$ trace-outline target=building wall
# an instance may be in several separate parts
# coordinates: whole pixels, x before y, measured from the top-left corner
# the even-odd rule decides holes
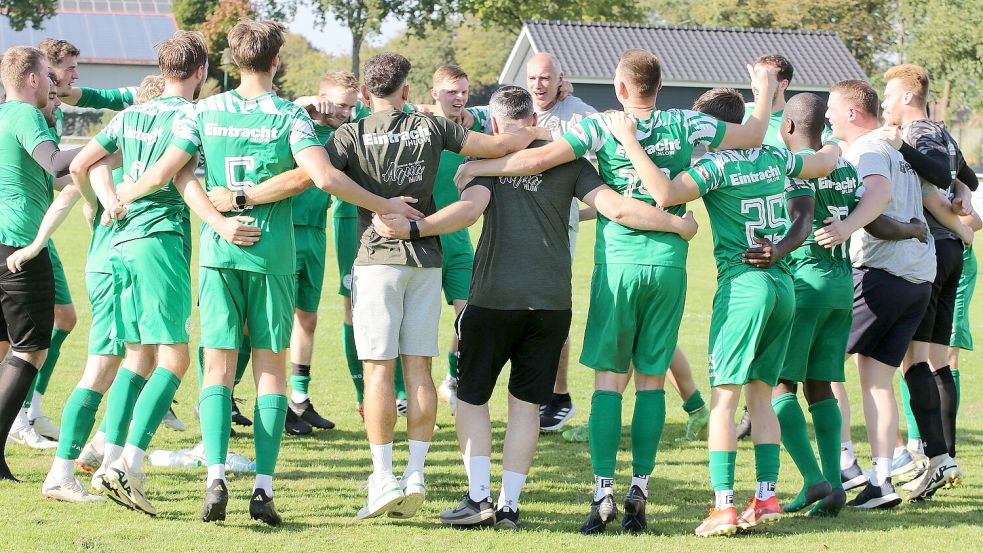
[[[130,86],[138,86],[145,76],[159,74],[159,68],[155,65],[122,65],[79,63],[79,70],[80,78],[75,85],[93,88],[116,88]]]
[[[594,84],[574,83],[574,94],[600,111],[612,109],[620,109],[620,105],[615,97],[613,85],[607,84]],[[696,99],[710,88],[680,87],[666,86],[658,93],[657,104],[660,109],[690,109]],[[739,89],[749,102],[753,99],[750,89]],[[787,98],[797,92],[793,89],[788,91]],[[829,94],[816,92],[822,97],[826,98]]]

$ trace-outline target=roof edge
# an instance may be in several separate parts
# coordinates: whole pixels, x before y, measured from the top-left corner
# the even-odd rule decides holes
[[[535,25],[573,26],[596,27],[627,28],[695,31],[722,32],[734,32],[768,34],[786,34],[805,35],[840,36],[836,31],[827,31],[792,29],[747,27],[723,27],[645,24],[621,22],[588,22],[564,20],[524,20],[524,26]]]

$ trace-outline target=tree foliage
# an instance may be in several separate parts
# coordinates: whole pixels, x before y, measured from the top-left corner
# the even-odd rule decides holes
[[[594,0],[553,0],[524,2],[512,0],[462,0],[462,11],[476,15],[481,21],[507,28],[519,29],[525,20],[536,19],[590,21],[607,21],[634,22],[643,20],[643,13],[637,1],[625,0],[598,1]]]
[[[227,36],[228,32],[243,17],[253,18],[257,15],[251,3],[247,0],[222,0],[197,29],[203,33],[205,42],[209,49],[209,76],[222,83],[224,79],[224,71],[228,71],[230,89],[237,85],[239,74],[237,68],[230,62],[227,67],[222,64],[224,50],[229,46]]]
[[[172,0],[171,7],[171,11],[180,29],[191,30],[195,29],[207,20],[209,15],[216,7],[219,3],[219,0]]]
[[[290,33],[284,46],[280,52],[281,67],[280,72],[280,95],[293,100],[299,96],[316,94],[319,79],[325,72],[335,70],[349,70],[351,61],[349,56],[333,56],[317,49],[303,36]]]
[[[11,28],[18,31],[22,30],[29,24],[35,29],[40,29],[45,19],[55,16],[58,1],[54,0],[0,0],[0,15],[8,18]]]

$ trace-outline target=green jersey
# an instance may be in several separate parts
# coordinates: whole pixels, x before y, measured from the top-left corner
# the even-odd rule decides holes
[[[52,139],[48,126],[41,111],[33,105],[15,100],[10,100],[0,105],[0,152],[0,206],[0,243],[12,247],[25,247],[33,242],[46,211],[50,205],[53,197],[52,180],[41,166],[33,159],[32,154],[37,146]]]
[[[795,281],[797,307],[848,309],[852,308],[854,295],[851,262],[849,251],[849,241],[831,249],[817,245],[814,236],[815,231],[826,226],[825,219],[832,218],[843,221],[854,209],[862,193],[862,182],[859,178],[855,167],[841,157],[830,176],[811,180],[790,179],[786,194],[786,200],[796,197],[808,196],[815,199],[815,208],[812,230],[802,246],[790,253],[787,259]],[[811,149],[803,149],[799,154],[814,153]]]
[[[125,87],[113,89],[94,89],[80,86],[81,94],[75,106],[79,108],[106,109],[120,111],[134,105],[137,87]],[[60,107],[54,111],[56,122],[56,140],[60,142],[64,129],[64,115]]]
[[[770,115],[768,123],[768,128],[763,140],[763,145],[786,149],[788,148],[781,137],[780,131],[784,110],[778,110]],[[832,137],[831,129],[826,125],[822,134],[822,139],[824,142],[831,141],[839,143],[840,141]],[[745,112],[743,122],[747,122],[754,110],[755,105],[753,102],[745,104]]]
[[[449,150],[444,150],[441,154],[433,195],[436,207],[438,210],[460,200],[460,193],[452,180],[458,169],[466,157]],[[475,119],[468,130],[480,132],[485,132],[491,123],[486,121],[485,115],[487,111],[474,108],[465,108]]]
[[[294,155],[309,147],[321,147],[314,133],[312,120],[303,108],[269,93],[247,100],[233,90],[203,100],[186,108],[176,120],[172,144],[192,155],[200,150],[205,160],[205,190],[221,187],[233,190],[248,188],[296,166]],[[200,267],[227,268],[276,275],[294,275],[296,262],[291,200],[287,200],[246,208],[245,214],[256,219],[251,223],[262,230],[259,242],[249,247],[236,246],[223,239],[210,227],[203,224],[200,239]],[[230,217],[243,213],[232,211],[224,215]]]
[[[131,107],[117,114],[94,139],[110,154],[121,148],[123,158],[122,163],[125,173],[135,180],[139,179],[145,169],[158,161],[171,142],[174,121],[181,112],[193,105],[181,96],[160,97],[143,104]],[[136,200],[129,205],[126,217],[117,222],[112,240],[113,247],[128,240],[138,239],[160,232],[180,232],[186,208],[184,200],[171,181],[161,188]]]
[[[318,228],[322,230],[326,229],[327,223],[327,210],[331,204],[332,200],[331,196],[315,186],[311,186],[293,198],[293,223],[295,227],[305,226]],[[331,127],[320,125],[315,122],[313,126],[317,141],[326,146],[335,130]]]
[[[655,164],[671,178],[689,167],[695,146],[702,144],[715,148],[722,141],[727,124],[699,112],[672,109],[664,111],[654,110],[648,118],[638,120],[636,134],[643,148]],[[685,269],[688,244],[678,234],[637,230],[617,224],[598,213],[595,259],[596,264],[617,263],[679,267]],[[595,114],[586,118],[563,135],[579,159],[591,151],[596,154],[600,174],[603,181],[621,194],[656,206],[656,203],[641,182],[626,153],[608,128],[603,114]],[[685,204],[666,209],[671,213],[682,216],[685,212]]]
[[[760,148],[744,150],[727,150],[705,154],[687,172],[698,186],[710,217],[719,282],[725,282],[740,274],[753,268],[741,260],[747,248],[759,245],[752,238],[767,238],[773,242],[781,241],[787,231],[788,223],[785,203],[786,177],[797,177],[802,167],[802,157],[785,149],[764,146]],[[785,272],[790,272],[784,259],[774,266]]]

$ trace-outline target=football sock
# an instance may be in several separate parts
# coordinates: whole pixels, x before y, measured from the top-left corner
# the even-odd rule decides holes
[[[241,381],[251,357],[251,342],[248,335],[244,335],[238,352],[235,378],[233,388]]]
[[[778,479],[780,467],[780,444],[754,444],[756,479],[759,483],[756,498],[761,499],[767,499],[774,495],[775,486]]]
[[[262,489],[266,493],[268,497],[272,497],[273,493],[272,485],[273,479],[272,475],[260,474],[256,474],[253,490]]]
[[[397,357],[396,359],[394,379],[395,394],[396,400],[406,400],[407,398],[402,367],[401,357]]]
[[[377,475],[388,474],[392,474],[392,460],[393,442],[383,444],[370,444],[370,451],[373,468],[373,474]]]
[[[273,475],[279,454],[288,405],[287,397],[282,394],[264,394],[256,398],[254,413],[254,435],[257,475]]]
[[[57,328],[53,328],[50,340],[50,345],[44,362],[40,368],[30,390],[27,395],[23,404],[24,408],[32,408],[28,413],[29,420],[33,420],[41,415],[41,406],[38,401],[46,392],[51,376],[60,356],[60,349],[70,332]]]
[[[715,491],[715,508],[718,510],[722,510],[734,507],[733,499],[734,495],[733,489],[723,490]]]
[[[123,450],[123,446],[118,445],[107,442],[104,451],[102,466],[107,467],[121,457]]]
[[[852,441],[846,441],[840,443],[840,464],[841,470],[845,470],[855,463],[856,459],[853,447]]]
[[[594,501],[597,502],[607,495],[613,495],[614,481],[613,477],[607,477],[595,475],[595,484]]]
[[[906,443],[906,447],[909,451],[916,452],[924,454],[923,445],[920,439],[915,440],[909,438]]]
[[[490,456],[466,456],[465,461],[468,471],[468,495],[474,501],[479,502],[490,497]]]
[[[110,390],[106,411],[104,415],[106,424],[106,443],[122,447],[126,440],[134,411],[134,407],[147,381],[141,376],[124,368],[120,368]]]
[[[431,442],[408,439],[408,448],[409,452],[407,465],[403,476],[407,476],[414,472],[423,472],[426,458]]]
[[[943,428],[939,391],[928,363],[920,362],[911,366],[905,374],[911,399],[910,404],[925,446],[925,454],[931,458],[947,451]]]
[[[94,425],[97,411],[103,395],[99,392],[79,387],[76,387],[67,400],[61,420],[61,433],[56,452],[56,458],[71,461],[77,459]]]
[[[891,469],[892,459],[884,457],[873,457],[872,462],[872,467],[873,469],[870,474],[870,483],[875,486],[879,486],[889,479]]]
[[[823,476],[833,488],[842,488],[840,473],[841,468],[839,451],[842,422],[842,415],[839,408],[836,397],[816,402],[809,406],[813,422],[819,458],[821,463]]]
[[[121,457],[126,467],[133,472],[142,472],[141,469],[145,454],[145,450],[138,447],[128,442],[124,447]]]
[[[228,443],[230,435],[232,401],[230,388],[220,385],[213,385],[202,389],[199,396],[199,408],[202,437],[205,450],[206,463],[211,471],[211,466],[220,464],[224,467],[228,452]],[[215,479],[210,474],[209,482]]]
[[[699,390],[698,389],[685,400],[682,406],[683,410],[689,413],[693,413],[701,409],[706,405]]]
[[[53,476],[58,481],[66,480],[74,476],[74,465],[73,460],[65,459],[56,456],[53,461],[49,474]]]
[[[514,511],[518,511],[519,497],[528,475],[506,470],[503,470],[501,491],[498,499],[497,508],[500,509],[507,507]]]
[[[710,450],[709,455],[709,469],[711,482],[715,495],[716,508],[721,509],[732,507],[737,451]]]
[[[597,390],[593,393],[591,403],[591,410],[588,423],[589,439],[589,448],[593,473],[597,476],[605,478],[613,478],[616,466],[616,458],[621,436],[621,418],[622,394],[612,391]]]
[[[292,372],[290,380],[292,390],[291,395],[291,399],[296,403],[302,403],[308,399],[309,395],[309,386],[311,379],[310,372],[311,368],[310,365],[292,364]]]
[[[352,325],[342,324],[343,336],[343,349],[347,364],[356,392],[356,397],[359,404],[363,402],[364,383],[363,380],[363,367],[361,362],[358,358],[354,338],[354,331]]]
[[[636,486],[642,491],[643,495],[647,500],[648,496],[648,486],[650,478],[648,474],[636,474],[632,476],[631,486]]]
[[[951,457],[956,458],[956,410],[957,394],[953,375],[949,367],[946,366],[934,372],[934,376],[939,393],[941,407],[940,411],[943,425],[943,433],[948,453]]]
[[[224,462],[216,464],[209,464],[207,468],[206,486],[216,480],[226,481],[226,466]]]
[[[909,388],[900,370],[898,372],[902,404],[903,409],[906,422],[907,436],[909,441],[913,440],[921,442],[921,437],[918,426],[911,408]]]
[[[782,442],[803,478],[805,488],[822,482],[824,477],[817,460],[810,441],[805,417],[795,394],[785,393],[773,399],[772,404],[780,425]]]
[[[653,472],[658,448],[664,427],[666,410],[664,390],[637,390],[631,429],[632,463],[633,474],[640,475],[648,475]],[[620,434],[620,420],[617,434]]]
[[[452,378],[458,378],[458,367],[460,352],[448,352],[448,375]]]
[[[766,500],[775,496],[776,481],[759,481],[756,492],[755,498],[761,500]]]
[[[179,377],[164,367],[157,367],[144,387],[133,409],[134,414],[130,431],[126,442],[144,451],[146,451],[156,431],[171,407],[173,400],[181,381]]]
[[[0,480],[8,479],[16,481],[5,460],[4,449],[7,437],[12,425],[20,410],[26,395],[36,377],[38,370],[34,365],[16,356],[11,356],[5,367],[0,372]]]
[[[956,414],[958,414],[960,403],[961,395],[960,376],[960,372],[958,369],[952,368],[951,373],[954,381],[956,398]]]

